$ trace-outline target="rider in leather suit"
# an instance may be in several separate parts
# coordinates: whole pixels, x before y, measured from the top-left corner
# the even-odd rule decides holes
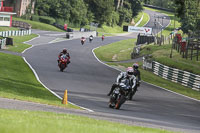
[[[122,83],[123,82],[124,83],[131,88],[134,87],[135,82],[134,84],[135,80],[136,82],[136,77],[133,75],[134,71],[132,67],[128,67],[126,72],[121,72],[118,76],[116,80],[116,83],[113,84],[110,91],[107,95],[108,96],[110,96],[113,91],[115,88],[116,87],[120,84],[118,83]]]
[[[134,73],[133,72],[134,75],[137,79],[137,87],[141,86],[140,85],[141,79],[140,75],[140,71],[138,70],[139,66],[139,64],[138,63],[134,63],[133,65]]]
[[[60,52],[58,56],[59,60],[58,58],[58,63],[59,65],[59,61],[62,55],[66,55],[66,56],[68,59],[67,65],[68,64],[70,63],[70,57],[69,53],[68,53],[66,48],[64,48],[62,52]]]

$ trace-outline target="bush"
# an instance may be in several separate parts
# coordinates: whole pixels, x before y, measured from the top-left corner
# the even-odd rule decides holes
[[[64,19],[62,19],[58,18],[57,20],[56,18],[56,23],[60,25],[63,25],[63,27],[65,23]]]
[[[32,21],[35,21],[40,22],[39,17],[40,19],[40,16],[34,15],[32,15],[31,18]]]
[[[50,17],[44,16],[40,16],[39,20],[41,20],[39,21],[47,24],[51,24],[51,26],[54,22],[55,24],[55,19],[54,19]]]

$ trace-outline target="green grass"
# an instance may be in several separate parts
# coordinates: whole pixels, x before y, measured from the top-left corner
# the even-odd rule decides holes
[[[7,50],[15,52],[19,52],[20,53],[26,49],[27,48],[28,48],[32,46],[24,43],[22,43],[36,37],[38,36],[35,34],[30,34],[32,35],[20,36],[14,36],[10,37],[13,38],[13,46],[11,45],[7,45],[8,49]]]
[[[124,33],[123,28],[119,26],[115,26],[111,27],[104,25],[100,28],[97,28],[98,36],[103,36],[101,35],[108,36],[112,36],[116,34],[117,33]]]
[[[144,13],[145,12],[140,12],[134,19],[135,24],[139,21]]]
[[[94,51],[99,58],[105,61],[112,61],[119,60],[117,61],[123,60],[127,60],[131,59],[130,55],[132,51],[135,44],[136,39],[128,39],[130,40],[125,40],[117,42],[107,45],[95,50]]]
[[[37,29],[49,31],[53,31],[64,32],[63,30],[59,29],[54,26],[47,24],[39,22],[28,20],[23,19],[19,18],[13,17],[13,20],[20,21],[22,21],[28,23],[32,26],[32,29]]]
[[[111,27],[104,25],[103,24],[102,28],[98,28],[97,30],[98,32],[98,36],[102,36],[103,35],[108,36],[112,36],[116,35],[120,33],[127,33],[123,31],[123,27],[117,26]],[[147,23],[149,19],[149,15],[145,13],[144,12],[144,16],[143,19],[139,25],[137,26],[140,27],[145,26],[143,25]],[[141,12],[135,19],[135,23],[137,23],[140,19],[142,16],[143,12]],[[126,25],[128,25],[127,23]]]
[[[143,27],[149,20],[150,19],[148,14],[146,13],[144,13],[143,19],[139,25],[137,26],[139,27]]]
[[[14,99],[18,99],[20,100],[31,101],[46,104],[54,105],[63,106],[61,103],[61,100],[56,97],[52,94],[46,89],[38,82],[30,68],[28,66],[20,56],[10,55],[11,54],[0,53],[0,61],[1,59],[0,66],[0,97],[4,97]],[[70,104],[69,107],[73,107]]]
[[[18,30],[18,28],[10,27],[4,27],[0,26],[0,31],[7,31]]]
[[[169,66],[175,66],[179,68],[177,69],[185,69],[193,71],[198,72],[200,71],[200,62],[198,62],[182,59],[179,54],[174,51],[173,52],[173,59],[169,58],[170,49],[170,45],[167,45],[159,46],[150,45],[146,47],[152,47],[148,51],[145,46],[142,50],[142,51],[141,55],[152,54],[156,61],[157,61]],[[162,79],[162,78],[155,75],[151,72],[145,70],[139,69],[141,70],[141,74],[142,80],[153,84],[176,92],[184,95],[198,99],[200,99],[200,92],[195,91],[190,88],[181,85],[177,83],[172,82],[168,80]],[[116,61],[125,60],[127,60],[127,53],[129,53],[128,54],[130,58],[130,52],[125,53],[127,52],[125,52],[119,55],[119,51],[125,50],[134,48],[133,47],[133,45],[127,45],[124,49],[124,43],[129,40],[125,40],[104,46],[103,46],[99,48],[94,51],[96,55],[100,60],[105,61],[112,61],[113,55],[118,55],[121,57],[116,58]],[[132,66],[133,63],[108,63],[108,65],[113,65],[125,71],[125,67]],[[140,62],[140,66],[142,66],[142,62]]]
[[[79,116],[67,114],[63,114],[46,112],[26,111],[18,111],[12,110],[0,109],[0,132],[3,133],[40,133],[67,133],[65,132],[74,133],[172,133],[172,132],[160,129],[147,128],[143,127],[133,126],[122,124],[121,124],[114,122],[110,122],[103,120],[95,120],[95,119],[82,116]]]
[[[193,58],[193,60],[182,58],[182,55],[175,50],[172,51],[172,58],[170,58],[171,49],[171,45],[168,44],[160,46],[150,44],[152,45],[148,45],[142,48],[141,51],[140,56],[150,54],[152,55],[154,60],[159,62],[165,65],[175,68],[190,72],[196,74],[200,75],[200,62],[195,60],[197,59],[195,58]]]

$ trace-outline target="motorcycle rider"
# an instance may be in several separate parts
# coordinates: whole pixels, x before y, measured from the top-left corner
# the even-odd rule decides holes
[[[66,48],[65,47],[62,51],[62,52],[59,53],[58,58],[58,66],[60,62],[59,63],[61,56],[65,55],[66,58],[68,58],[67,64],[71,63],[70,62],[70,57],[69,53],[68,53]]]
[[[93,38],[92,34],[91,36],[90,34],[89,41],[92,42]]]
[[[137,79],[137,86],[139,87],[141,81],[140,72],[138,69],[139,68],[139,64],[138,63],[134,63],[133,65],[134,73],[133,72],[134,75]]]
[[[104,40],[105,36],[103,34],[102,37],[102,42]]]
[[[86,40],[86,38],[85,37],[81,37],[81,44],[83,45]]]
[[[128,86],[129,86],[131,90],[132,87],[134,87],[135,78],[137,78],[133,75],[134,71],[132,67],[128,67],[126,72],[121,72],[118,76],[116,80],[116,83],[113,84],[110,91],[107,95],[108,96],[110,96],[115,88],[121,83],[123,82],[124,83]]]
[[[133,92],[132,90],[128,98],[130,100],[132,100],[133,95],[136,93],[137,89],[138,86],[139,88],[141,80],[140,75],[140,71],[138,69],[139,66],[138,63],[134,63],[132,67],[134,71],[133,74],[136,78],[136,85],[134,89],[133,88]]]

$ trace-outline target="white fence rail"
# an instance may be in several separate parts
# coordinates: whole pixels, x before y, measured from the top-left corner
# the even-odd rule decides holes
[[[19,36],[30,35],[31,33],[31,29],[27,30],[23,30],[15,31],[0,31],[0,36],[4,37],[15,36]]]
[[[19,36],[30,35],[31,33],[31,29],[27,30],[23,30],[15,31],[0,31],[0,36],[4,37],[15,36]],[[4,49],[6,45],[6,38],[2,39],[0,39],[0,49]]]

